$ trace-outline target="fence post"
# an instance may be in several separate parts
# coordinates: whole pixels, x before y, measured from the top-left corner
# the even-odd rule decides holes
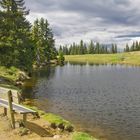
[[[12,101],[12,94],[11,90],[9,91],[8,92],[8,101],[10,114],[11,120],[12,128],[15,129],[15,121],[13,108]]]
[[[21,100],[20,99],[20,95],[19,94],[21,93],[17,92],[17,96],[18,104],[20,104]]]

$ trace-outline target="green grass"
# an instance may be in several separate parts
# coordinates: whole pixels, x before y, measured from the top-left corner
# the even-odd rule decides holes
[[[18,87],[14,86],[15,82],[19,77],[20,70],[14,67],[6,68],[8,67],[0,66],[0,79],[1,79],[0,83],[0,87],[11,89],[18,90],[20,90]]]
[[[63,124],[65,127],[70,126],[74,126],[68,121],[67,121],[61,117],[57,115],[51,113],[47,113],[43,111],[38,109],[37,107],[28,105],[25,105],[26,103],[24,105],[29,108],[37,112],[38,112],[39,115],[45,120],[51,123],[55,123],[56,125]]]
[[[70,62],[81,63],[86,63],[88,62],[90,64],[120,64],[135,65],[140,65],[140,52],[128,52],[130,53],[126,53],[110,54],[101,54],[85,55],[69,55],[65,56],[65,60]]]
[[[51,123],[55,123],[56,125],[63,124],[65,127],[70,126],[74,127],[73,126],[70,122],[65,120],[61,117],[57,115],[51,113],[47,113],[43,111],[38,109],[38,108],[34,106],[26,105],[26,103],[23,105],[25,106],[37,112],[38,112],[39,116],[45,120]],[[71,140],[99,140],[95,138],[94,138],[88,134],[83,132],[78,132],[74,131],[72,134],[72,136]]]
[[[44,119],[51,123],[55,123],[56,125],[63,124],[65,126],[71,126],[71,123],[70,122],[65,120],[61,117],[57,115],[55,115],[51,113],[46,113],[43,117]]]
[[[20,70],[14,67],[7,68],[3,66],[0,66],[0,77],[7,80],[8,81],[14,82],[15,81],[18,79]]]
[[[72,136],[72,140],[98,140],[94,138],[86,133],[80,132],[74,132]]]

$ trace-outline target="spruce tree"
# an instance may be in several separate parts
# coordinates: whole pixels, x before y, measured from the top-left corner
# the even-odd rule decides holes
[[[129,52],[130,50],[128,44],[126,44],[125,52]]]
[[[92,40],[91,41],[88,48],[88,52],[89,54],[93,54],[94,52],[94,44]]]
[[[56,57],[57,53],[55,46],[55,42],[52,31],[49,27],[49,25],[48,21],[43,18],[39,19],[41,20],[37,19],[36,19],[32,28],[32,39],[34,43],[35,49],[35,61],[37,64],[38,65],[42,65],[43,63],[50,62],[50,60]]]
[[[100,53],[100,45],[98,41],[96,44],[95,53],[98,54]]]
[[[1,65],[10,66],[14,66],[18,67],[22,69],[30,69],[32,65],[33,48],[30,37],[30,23],[26,20],[26,16],[29,12],[24,5],[24,0],[1,0],[0,3],[1,9],[2,7],[1,15],[3,15],[3,23],[2,23],[5,28],[0,27],[1,32],[0,41],[1,41],[0,46],[1,49],[0,54],[1,52],[0,57],[3,57],[0,60]],[[4,54],[4,58],[3,56]]]
[[[116,43],[115,45],[115,53],[119,52],[118,51],[118,48]]]

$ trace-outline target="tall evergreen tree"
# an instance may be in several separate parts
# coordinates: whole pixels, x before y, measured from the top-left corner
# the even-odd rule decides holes
[[[83,40],[80,41],[79,50],[79,55],[80,55],[84,54],[84,45]]]
[[[111,49],[111,53],[114,53],[112,54],[116,53],[115,46],[116,45],[112,44]]]
[[[130,45],[126,44],[125,52],[129,52],[130,51],[129,46]]]
[[[55,48],[55,40],[54,40],[52,31],[49,27],[49,25],[48,21],[43,18],[39,19],[41,20],[36,19],[32,28],[32,39],[34,43],[35,49],[35,54],[36,62],[39,66],[40,65],[44,63],[49,62],[51,59],[56,57],[57,53],[57,52]]]
[[[119,52],[118,51],[118,48],[116,43],[115,45],[115,53]]]
[[[92,40],[91,39],[88,49],[88,53],[90,54],[94,54],[94,44]]]
[[[100,53],[100,45],[98,41],[96,44],[95,53],[98,54]]]
[[[1,30],[0,39],[0,64],[2,65],[9,66],[13,66],[11,65],[24,69],[30,69],[32,65],[33,47],[31,42],[30,33],[30,24],[26,19],[26,14],[27,16],[29,12],[24,5],[24,0],[1,0],[0,3],[2,10],[0,13],[1,14],[0,17],[2,16],[2,23],[5,28],[4,28],[0,26]]]

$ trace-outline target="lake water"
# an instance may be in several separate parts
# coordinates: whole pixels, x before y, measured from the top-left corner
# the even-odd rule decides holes
[[[90,133],[102,140],[140,140],[140,67],[131,66],[111,65],[99,65],[77,64],[69,64],[69,63],[62,67],[59,66],[55,67],[48,67],[34,72],[32,79],[26,82],[23,90],[26,97],[35,99],[35,104],[41,109],[47,112],[51,112],[62,116],[66,119],[70,121],[75,124],[77,129],[83,131]]]

